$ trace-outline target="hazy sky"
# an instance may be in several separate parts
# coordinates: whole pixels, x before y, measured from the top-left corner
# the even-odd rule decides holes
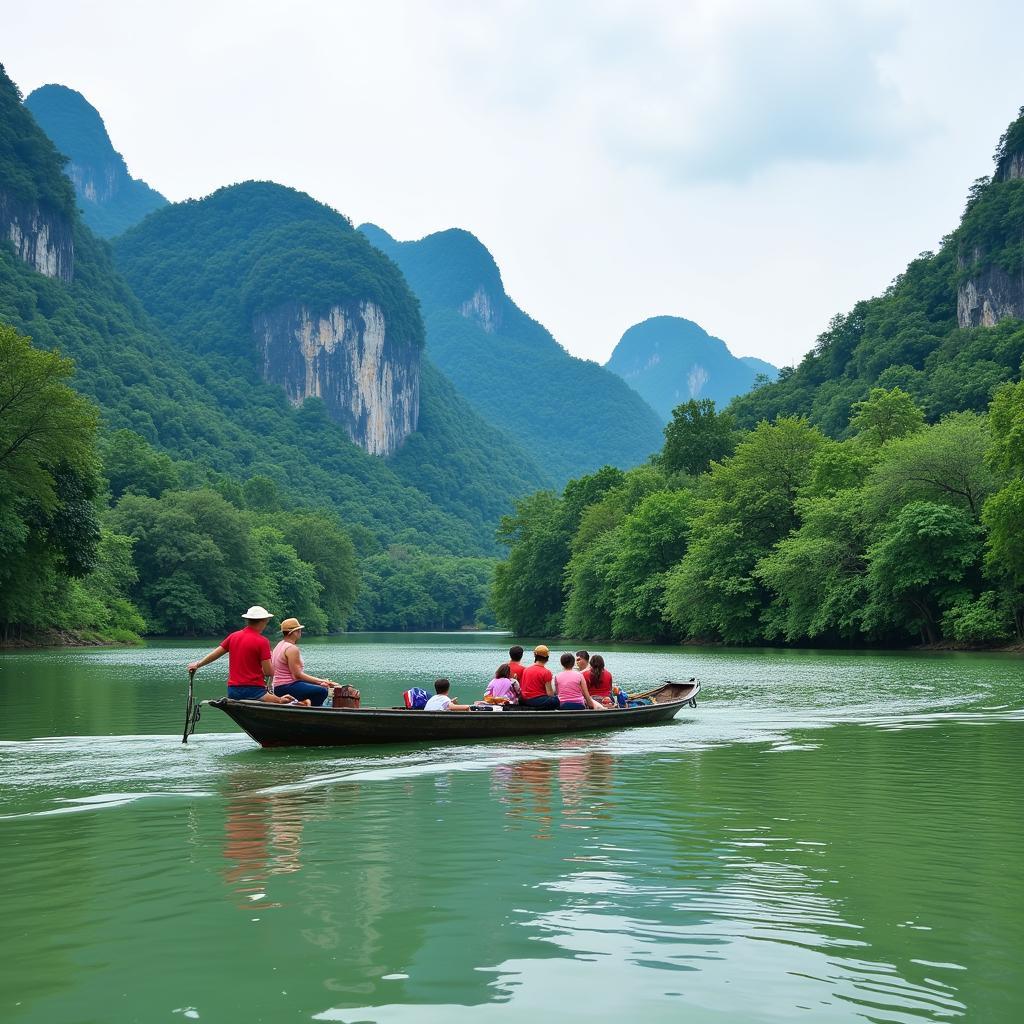
[[[221,185],[264,177],[303,189],[360,222],[371,220],[404,240],[456,225],[474,232],[496,256],[509,294],[574,353],[604,362],[626,327],[655,314],[685,315],[727,341],[733,351],[783,364],[798,360],[835,313],[883,289],[917,252],[933,248],[956,224],[971,180],[989,172],[996,140],[1024,102],[1024,4],[997,0],[892,2],[690,0],[609,2],[386,2],[112,2],[23,4],[0,0],[3,30],[1,60],[24,94],[49,81],[79,89],[98,109],[131,170],[173,200],[203,196]]]

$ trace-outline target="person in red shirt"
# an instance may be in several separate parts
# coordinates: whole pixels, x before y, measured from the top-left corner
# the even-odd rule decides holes
[[[555,694],[552,673],[545,667],[549,657],[549,649],[544,645],[538,645],[534,650],[534,663],[524,670],[520,685],[522,696],[519,707],[530,710],[558,710],[559,700]]]
[[[510,676],[521,684],[523,675],[527,668],[520,663],[525,650],[520,646],[516,645],[509,648],[509,660],[506,664],[508,665],[510,672]]]
[[[606,670],[603,656],[595,655],[589,660],[589,667],[583,671],[583,677],[587,684],[589,692],[594,699],[607,704],[611,703],[613,678],[610,672]]]
[[[262,635],[273,615],[260,606],[253,606],[241,617],[248,623],[245,627],[230,634],[212,651],[202,658],[189,664],[188,669],[190,673],[222,657],[225,653],[229,654],[229,665],[227,690],[229,698],[239,700],[257,700],[271,703],[288,704],[297,703],[294,698],[275,695],[267,689],[265,679],[273,675],[269,641]]]

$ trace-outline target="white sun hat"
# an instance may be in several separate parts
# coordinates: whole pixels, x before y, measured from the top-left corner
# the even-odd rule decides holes
[[[247,620],[257,620],[272,619],[274,615],[261,606],[251,606],[241,617]]]

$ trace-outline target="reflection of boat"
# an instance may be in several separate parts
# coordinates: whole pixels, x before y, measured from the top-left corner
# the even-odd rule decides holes
[[[700,683],[695,678],[685,682],[669,682],[631,698],[651,701],[638,706],[597,711],[537,711],[514,709],[461,712],[411,710],[404,708],[311,708],[223,698],[208,702],[232,718],[250,737],[263,746],[322,746],[514,737],[639,726],[667,722],[686,706],[695,707]]]

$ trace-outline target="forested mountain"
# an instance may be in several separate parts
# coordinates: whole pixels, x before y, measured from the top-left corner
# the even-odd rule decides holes
[[[56,442],[23,465],[0,461],[3,478],[38,482],[29,492],[8,485],[0,499],[0,631],[82,625],[108,636],[120,630],[201,631],[220,629],[257,595],[269,607],[278,602],[323,628],[378,625],[378,596],[366,590],[356,604],[353,572],[365,572],[394,599],[386,622],[419,627],[477,622],[484,599],[495,522],[515,493],[541,477],[538,467],[508,438],[468,409],[441,374],[420,359],[423,332],[417,304],[396,268],[364,241],[339,214],[288,188],[254,183],[223,190],[207,200],[164,209],[117,250],[159,318],[151,316],[114,265],[109,245],[96,238],[78,215],[61,156],[20,101],[16,87],[0,72],[0,351],[4,386],[38,396],[30,414],[0,400],[0,441],[34,429],[45,406],[68,407],[64,437],[81,434],[83,451]],[[415,427],[392,457],[371,455],[352,440],[353,429],[373,433],[369,419],[345,423],[324,397],[297,401],[284,380],[266,379],[256,324],[261,315],[292,303],[317,313],[354,303],[354,321],[333,340],[346,345],[350,328],[379,346],[377,367],[389,360],[389,346],[417,367],[418,405]],[[74,360],[46,361],[48,348]],[[67,382],[88,402],[79,408]]]
[[[692,399],[711,399],[721,406],[752,388],[759,374],[774,380],[778,369],[754,357],[740,358],[733,355],[723,341],[708,334],[696,323],[679,317],[659,316],[650,318],[628,329],[617,344],[606,366],[634,389],[668,422],[675,407]]]
[[[364,224],[360,229],[375,246],[396,261],[419,299],[425,320],[428,355],[451,380],[463,398],[488,420],[499,424],[533,454],[545,472],[537,483],[559,482],[607,463],[634,465],[642,462],[661,445],[661,424],[651,407],[621,380],[598,364],[570,356],[542,325],[530,318],[506,295],[498,267],[488,250],[470,232],[454,229],[432,234],[418,241],[399,242],[374,224]],[[593,414],[580,414],[583,407]]]
[[[803,414],[835,437],[847,431],[851,404],[864,399],[873,386],[901,388],[913,396],[931,421],[955,410],[985,411],[998,384],[1017,378],[1024,353],[1024,238],[1024,115],[1010,126],[997,147],[995,175],[974,182],[960,225],[944,239],[937,253],[925,252],[895,279],[883,295],[858,302],[848,313],[836,316],[813,348],[796,367],[783,368],[777,381],[736,400],[732,408],[744,426],[782,414]]]
[[[26,97],[24,102],[40,126],[68,161],[65,169],[74,186],[76,197],[87,225],[99,236],[111,237],[140,221],[149,213],[166,204],[167,200],[143,181],[132,177],[121,154],[114,149],[100,114],[80,93],[62,85],[50,84],[36,89]]]

